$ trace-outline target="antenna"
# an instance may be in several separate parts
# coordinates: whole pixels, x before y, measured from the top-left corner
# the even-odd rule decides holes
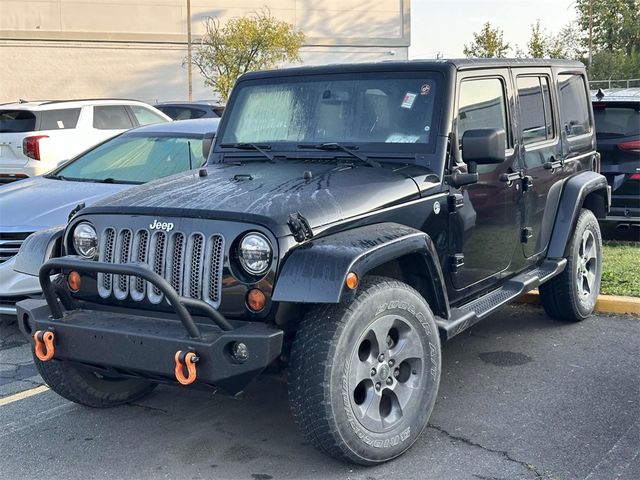
[[[189,164],[189,168],[190,170],[193,169],[192,164],[192,160],[191,145],[190,141],[187,142],[188,146],[188,152]]]

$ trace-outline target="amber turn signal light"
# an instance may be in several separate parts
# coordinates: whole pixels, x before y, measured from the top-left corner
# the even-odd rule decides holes
[[[266,295],[260,290],[255,288],[248,291],[247,297],[247,307],[254,312],[259,312],[265,307],[266,303]]]
[[[81,284],[81,277],[79,273],[75,271],[71,271],[68,276],[67,278],[67,282],[69,289],[73,292],[77,292],[80,290]]]
[[[353,272],[351,272],[347,274],[346,278],[345,283],[348,288],[352,290],[356,289],[359,283],[358,275]]]

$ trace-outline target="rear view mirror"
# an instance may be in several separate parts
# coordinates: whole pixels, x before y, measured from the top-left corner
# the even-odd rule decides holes
[[[479,165],[494,164],[502,163],[505,159],[506,134],[504,129],[491,128],[485,129],[477,129],[467,130],[464,134],[462,140],[462,154],[464,162],[468,164],[474,162]]]
[[[202,146],[202,153],[204,160],[205,158],[205,164],[209,154],[215,137],[215,132],[210,132],[212,133],[208,133],[203,137]]]

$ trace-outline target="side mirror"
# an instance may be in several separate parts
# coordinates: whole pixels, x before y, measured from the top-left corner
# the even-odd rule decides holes
[[[462,151],[463,161],[468,164],[474,162],[479,165],[494,164],[498,164],[504,162],[505,158],[506,134],[504,129],[490,128],[485,129],[479,129],[467,130],[464,134],[462,140]]]
[[[212,133],[208,133],[203,137],[202,146],[202,150],[203,158],[205,159],[205,163],[208,158],[215,136],[215,132],[210,132]]]

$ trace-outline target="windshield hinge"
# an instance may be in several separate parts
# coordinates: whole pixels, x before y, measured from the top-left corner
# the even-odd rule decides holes
[[[72,221],[71,220],[78,212],[84,208],[85,208],[85,203],[83,202],[78,204],[77,204],[75,208],[70,212],[68,217],[68,221]]]

